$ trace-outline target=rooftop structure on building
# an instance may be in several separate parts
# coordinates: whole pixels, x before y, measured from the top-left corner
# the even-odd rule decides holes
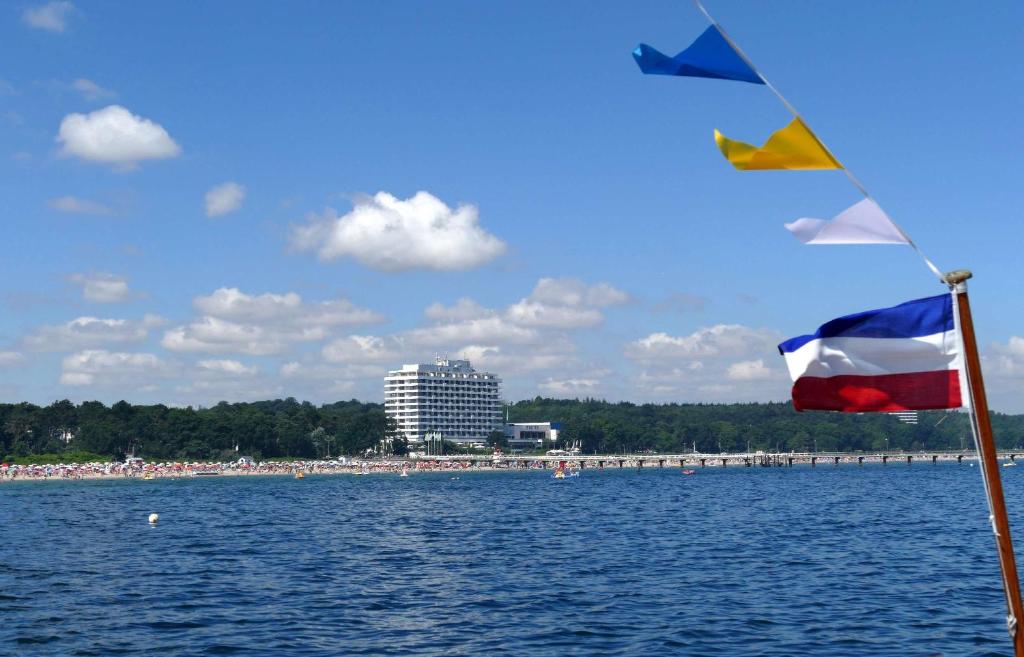
[[[492,431],[502,429],[500,390],[500,379],[496,374],[475,371],[468,360],[453,360],[437,357],[434,364],[405,364],[398,370],[389,371],[385,379],[385,413],[396,420],[400,432],[411,442],[422,442],[427,432],[440,432],[444,439],[461,444],[485,445]]]

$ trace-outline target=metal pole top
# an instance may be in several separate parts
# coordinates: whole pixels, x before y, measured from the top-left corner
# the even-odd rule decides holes
[[[951,286],[955,286],[973,277],[971,270],[962,269],[964,270],[955,270],[944,275],[944,280]]]

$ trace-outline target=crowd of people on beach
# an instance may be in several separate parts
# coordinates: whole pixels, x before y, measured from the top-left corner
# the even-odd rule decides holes
[[[474,463],[463,461],[419,460],[305,460],[256,462],[245,458],[229,462],[169,462],[147,463],[139,459],[129,459],[123,462],[104,462],[61,464],[33,464],[25,465],[0,463],[0,482],[19,480],[72,480],[114,478],[156,479],[161,478],[186,478],[216,475],[238,476],[263,475],[397,473],[419,471],[458,471],[470,469],[504,469],[511,466],[484,458]],[[528,467],[543,467],[539,462]]]

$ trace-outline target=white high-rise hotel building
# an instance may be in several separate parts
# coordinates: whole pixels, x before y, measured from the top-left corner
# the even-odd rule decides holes
[[[387,415],[395,418],[401,431],[409,441],[420,442],[428,432],[440,432],[444,439],[459,443],[484,443],[491,432],[502,428],[502,419],[500,395],[500,379],[494,374],[474,371],[468,360],[452,360],[437,358],[435,364],[405,364],[400,370],[390,371],[385,378],[385,410]]]

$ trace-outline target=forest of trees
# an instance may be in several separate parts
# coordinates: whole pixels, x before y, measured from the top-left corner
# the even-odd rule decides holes
[[[383,405],[349,401],[316,406],[290,399],[232,404],[224,402],[210,408],[170,408],[163,405],[135,406],[122,401],[108,407],[99,402],[85,402],[77,406],[66,400],[43,407],[25,403],[0,405],[0,454],[10,459],[36,454],[88,453],[119,459],[129,452],[147,459],[228,460],[246,454],[257,458],[290,457],[322,457],[328,455],[355,454],[376,446],[386,436],[394,433],[396,425],[385,417]]]
[[[538,398],[510,406],[510,420],[516,422],[545,421],[561,422],[560,442],[571,443],[578,440],[584,453],[636,452],[650,450],[662,453],[677,453],[694,449],[702,452],[741,451],[752,449],[795,451],[918,450],[925,449],[958,450],[972,444],[968,417],[966,413],[938,411],[920,412],[918,425],[903,424],[895,417],[885,414],[854,414],[819,412],[796,413],[789,403],[703,404],[655,404],[611,403],[595,400],[563,400]],[[1024,415],[992,414],[995,437],[1000,447],[1015,447],[1024,443]]]
[[[320,458],[327,455],[360,454],[378,445],[383,438],[395,438],[395,424],[385,416],[383,405],[352,400],[318,406],[290,399],[247,403],[221,403],[209,408],[172,408],[161,405],[135,406],[122,401],[109,407],[97,401],[74,404],[66,400],[42,407],[26,403],[0,405],[0,456],[8,460],[43,454],[64,455],[87,453],[118,459],[131,452],[146,459],[228,460],[244,454],[261,459],[280,457]],[[934,411],[920,413],[918,425],[903,424],[886,414],[797,413],[786,403],[712,404],[654,404],[612,403],[595,400],[566,400],[538,398],[510,405],[508,418],[514,422],[561,422],[560,444],[580,443],[585,454],[654,451],[671,454],[696,449],[703,452],[740,451],[748,449],[811,451],[958,449],[971,446],[970,429],[966,413]],[[1000,447],[1015,447],[1024,443],[1024,416],[992,414],[995,436]],[[395,439],[395,453],[403,454],[404,442]]]

